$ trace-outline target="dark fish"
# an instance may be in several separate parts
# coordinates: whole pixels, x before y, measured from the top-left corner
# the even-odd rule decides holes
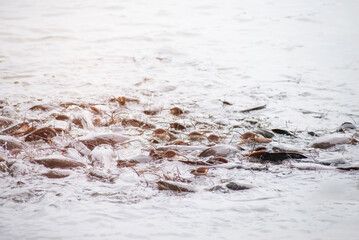
[[[46,111],[53,109],[54,107],[50,105],[46,104],[41,104],[39,105],[35,105],[30,108],[30,110],[35,111],[37,110]]]
[[[170,109],[170,113],[173,115],[178,116],[184,113],[185,112],[181,109],[177,107],[173,107],[175,108]]]
[[[223,157],[232,156],[239,152],[238,148],[228,145],[217,145],[202,151],[199,155],[199,157],[201,157],[218,156]]]
[[[347,130],[351,130],[349,129],[355,130],[356,128],[356,126],[352,123],[348,122],[344,122],[338,129],[337,132],[345,132]]]
[[[218,135],[212,134],[208,136],[207,139],[212,142],[217,142],[221,139],[220,138]]]
[[[1,146],[6,149],[10,150],[17,149],[21,149],[27,146],[25,143],[15,138],[10,136],[0,135],[0,146]]]
[[[52,155],[54,156],[48,156],[31,160],[36,163],[44,165],[45,167],[52,168],[70,168],[83,167],[87,166],[83,163],[60,155],[61,156]]]
[[[192,132],[188,134],[189,139],[193,141],[199,141],[207,138],[202,134],[198,132],[194,131],[196,132]]]
[[[171,181],[159,181],[157,183],[159,190],[169,190],[179,192],[194,192],[196,191],[192,186],[182,183],[175,182]]]
[[[266,138],[273,138],[274,136],[274,134],[273,133],[266,130],[261,129],[257,129],[256,131],[255,129],[255,133],[259,134]]]
[[[57,135],[55,130],[51,128],[47,127],[45,127],[35,130],[27,135],[25,138],[25,141],[31,141],[44,140],[48,140],[56,136]]]
[[[229,160],[223,157],[214,157],[212,158],[208,160],[207,159],[207,163],[216,165],[217,164],[224,164],[229,162]]]
[[[49,170],[51,171],[48,171],[42,174],[44,176],[45,176],[49,178],[63,178],[67,177],[72,173],[68,171],[53,170]]]
[[[146,110],[142,111],[145,113],[143,114],[150,115],[155,115],[159,113],[160,111],[160,109],[155,109],[151,110]]]
[[[279,134],[291,136],[295,136],[293,134],[286,130],[278,129],[272,129],[273,132]]]
[[[69,116],[61,114],[56,114],[52,115],[54,116],[56,120],[62,120],[62,121],[70,119]]]
[[[252,188],[252,187],[246,184],[240,184],[233,182],[228,182],[230,183],[226,184],[226,186],[228,189],[237,191],[240,190],[246,190]]]
[[[25,122],[21,123],[19,123],[9,127],[10,128],[4,129],[5,130],[1,131],[1,134],[9,135],[14,136],[22,136],[29,133],[29,132],[34,130],[34,128],[29,126],[29,123]]]
[[[210,165],[206,162],[201,161],[185,160],[179,160],[180,162],[190,165],[196,165],[194,166],[201,165]]]
[[[307,158],[307,157],[299,153],[291,152],[268,152],[264,150],[259,151],[253,152],[247,155],[248,157],[258,159],[264,161],[274,162],[278,162],[287,159],[300,159]]]
[[[179,123],[172,123],[171,122],[170,127],[175,129],[176,130],[184,130],[187,128],[185,126]]]
[[[333,135],[324,136],[316,139],[311,143],[311,147],[325,149],[332,147],[336,145],[343,144],[348,144],[352,142],[352,138],[343,135],[337,134],[331,134]]]
[[[266,104],[259,106],[243,110],[242,110],[239,112],[245,113],[253,111],[260,110],[266,108]]]
[[[222,101],[222,104],[225,105],[233,105],[233,104],[227,101]]]
[[[125,126],[142,127],[140,126],[144,125],[144,122],[134,119],[125,119],[123,120],[122,121],[122,125]]]
[[[108,132],[109,133],[103,132],[105,133],[93,133],[79,138],[79,141],[83,143],[85,145],[91,150],[92,150],[97,146],[103,144],[108,144],[113,146],[118,143],[122,143],[129,140],[131,138],[120,134]]]
[[[206,176],[208,172],[209,169],[206,167],[200,167],[196,169],[191,171],[191,174],[194,174],[196,176]]]
[[[337,169],[346,171],[355,170],[359,170],[359,165],[343,165],[338,167],[337,168]]]
[[[15,122],[15,120],[5,117],[0,116],[0,127],[4,127],[8,126],[13,123]]]

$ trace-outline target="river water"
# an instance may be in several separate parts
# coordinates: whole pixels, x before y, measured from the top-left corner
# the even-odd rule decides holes
[[[53,106],[52,110],[70,115],[83,110],[74,108],[64,109],[58,106],[64,102],[90,103],[109,113],[116,110],[122,116],[149,121],[164,129],[171,120],[194,126],[190,130],[203,130],[203,126],[220,135],[225,135],[223,143],[233,145],[241,133],[260,127],[268,129],[279,128],[296,133],[297,138],[276,135],[273,142],[292,145],[310,155],[311,160],[340,158],[347,164],[359,164],[359,150],[356,144],[344,144],[324,150],[311,149],[308,144],[315,139],[306,132],[311,131],[321,136],[333,133],[344,121],[359,125],[359,2],[354,0],[282,1],[220,1],[158,0],[88,1],[0,0],[0,85],[1,115],[18,121],[44,119],[43,124],[52,125],[48,111],[30,111],[29,107],[40,104]],[[354,171],[339,171],[334,169],[301,170],[287,165],[268,165],[268,171],[256,171],[241,169],[215,169],[206,177],[191,177],[191,167],[172,162],[160,164],[161,170],[152,170],[158,175],[140,174],[135,171],[148,171],[149,165],[143,164],[136,169],[111,166],[108,170],[118,177],[111,183],[90,179],[82,169],[75,169],[68,178],[49,179],[39,174],[43,169],[27,160],[50,153],[34,143],[27,151],[15,156],[5,149],[0,150],[1,156],[7,161],[21,161],[20,168],[15,174],[1,173],[0,208],[0,239],[266,239],[358,239],[357,226],[359,219],[359,174]],[[72,128],[71,136],[76,138],[89,132],[109,130],[127,134],[138,140],[124,147],[112,149],[117,158],[143,154],[150,145],[144,141],[150,136],[116,124],[115,128],[99,127],[83,129]],[[190,178],[199,191],[195,193],[175,193],[168,191],[158,191],[154,183],[162,170],[170,174],[179,171],[184,178]],[[204,190],[227,181],[234,181],[251,184],[255,187],[246,191],[214,192]],[[122,109],[107,100],[120,96],[139,99],[141,104],[129,103]],[[169,115],[168,109],[175,106],[187,110],[185,117],[180,118]],[[159,115],[144,116],[142,109],[163,109]],[[67,154],[87,162],[90,157],[82,156],[72,148]],[[239,110],[265,105],[265,109],[244,113]],[[344,134],[351,136],[358,132],[354,130]],[[56,141],[61,145],[60,136]]]

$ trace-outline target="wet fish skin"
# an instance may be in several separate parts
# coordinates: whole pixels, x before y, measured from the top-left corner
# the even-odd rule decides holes
[[[155,183],[158,185],[159,190],[169,190],[177,192],[196,192],[196,189],[191,186],[187,184],[171,181],[159,181]]]
[[[316,139],[310,144],[311,147],[316,148],[326,149],[334,146],[340,144],[347,144],[351,143],[351,138],[346,136],[337,134],[333,134],[333,135],[324,136]]]
[[[124,142],[131,139],[130,138],[130,137],[123,135],[115,133],[109,132],[108,133],[104,132],[105,133],[97,133],[93,134],[91,133],[85,136],[79,138],[79,141],[85,145],[91,150],[92,150],[97,146],[103,144],[108,144],[112,146],[116,145],[115,144]]]
[[[230,145],[217,145],[210,148],[205,149],[204,151],[199,154],[199,157],[207,157],[212,156],[225,157],[232,156],[239,152],[239,149]]]
[[[83,167],[87,166],[83,163],[76,160],[61,156],[51,155],[53,156],[48,156],[40,158],[34,159],[31,161],[35,163],[44,165],[45,167],[52,168],[70,168]]]
[[[16,138],[11,136],[0,135],[0,146],[4,147],[6,149],[11,150],[18,149],[22,149],[28,146],[27,145],[27,144]]]

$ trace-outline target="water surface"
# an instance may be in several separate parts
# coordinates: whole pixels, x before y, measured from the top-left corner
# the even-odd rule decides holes
[[[108,100],[113,97],[126,96],[140,99],[141,105],[131,105],[123,114],[157,123],[158,128],[175,119],[165,111],[175,105],[189,111],[183,122],[192,124],[196,120],[217,125],[212,130],[227,135],[225,142],[229,144],[232,137],[237,140],[239,134],[259,126],[269,129],[280,128],[299,133],[300,138],[294,139],[278,136],[275,141],[306,149],[313,137],[304,134],[311,130],[321,135],[332,133],[344,122],[358,124],[359,118],[359,45],[359,3],[355,1],[233,1],[165,1],[161,0],[149,1],[42,1],[0,0],[0,98],[3,102],[0,115],[18,120],[45,118],[49,113],[28,110],[35,104],[58,104],[66,101],[102,104],[110,111]],[[225,193],[202,191],[192,194],[176,194],[158,191],[154,186],[147,187],[144,179],[130,169],[111,169],[121,176],[114,184],[90,180],[80,170],[65,179],[48,179],[32,172],[40,169],[34,166],[28,172],[13,176],[1,175],[0,208],[0,235],[2,239],[184,239],[289,239],[355,239],[359,208],[358,173],[327,170],[307,171],[292,169],[287,166],[271,166],[269,171],[259,172],[240,169],[230,170],[215,170],[213,177],[197,179],[197,184],[204,188],[229,179],[254,184],[255,188],[248,191]],[[341,157],[349,164],[359,163],[359,151],[357,145],[343,145],[339,147],[313,153],[313,159],[329,156]],[[117,148],[116,155],[127,156],[142,153],[147,146],[135,143],[122,150]],[[165,110],[160,116],[151,118],[142,115],[142,109],[160,106]],[[244,114],[240,110],[264,104],[265,109]],[[28,161],[11,156],[5,150],[1,150],[2,156],[20,161]],[[174,165],[165,163],[162,168],[172,173]],[[28,154],[40,155],[46,153],[35,149]],[[185,167],[182,174],[189,177],[189,168]],[[87,130],[79,130],[74,136],[85,134]],[[227,101],[234,105],[224,106],[221,101]],[[215,130],[223,123],[223,130]],[[147,176],[149,180],[155,181],[155,177]]]

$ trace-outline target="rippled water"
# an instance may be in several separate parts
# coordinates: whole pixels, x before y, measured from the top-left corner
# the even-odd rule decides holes
[[[142,105],[124,111],[129,116],[138,117],[141,108],[160,107],[167,109],[176,106],[189,110],[188,118],[226,126],[241,125],[242,129],[224,128],[227,143],[237,134],[254,128],[248,121],[255,122],[265,128],[282,128],[297,132],[313,131],[321,135],[331,133],[345,121],[358,125],[359,117],[359,18],[357,1],[230,1],[163,1],[78,1],[10,1],[0,0],[0,100],[4,101],[0,115],[20,120],[46,117],[46,113],[28,111],[35,104],[55,104],[68,101],[104,104],[110,97],[127,96],[140,99]],[[252,184],[256,187],[247,191],[224,193],[202,191],[186,194],[161,193],[154,187],[147,187],[143,179],[130,169],[119,170],[119,179],[113,184],[90,180],[79,170],[66,179],[48,179],[36,174],[0,175],[0,239],[118,239],[239,239],[357,239],[356,229],[359,218],[359,181],[357,173],[328,170],[305,171],[276,165],[269,167],[269,171],[257,171],[216,169],[212,177],[195,179],[197,185],[204,188],[228,179]],[[337,148],[320,151],[314,156],[340,156],[349,164],[359,163],[359,150],[357,145],[343,145]],[[297,140],[279,136],[275,141],[306,149],[312,138],[303,134]],[[140,153],[141,144],[133,144],[120,153],[127,156]],[[243,114],[240,110],[264,104],[266,109]],[[173,117],[165,114],[150,121],[172,121]],[[160,165],[168,171],[173,171],[173,165]],[[227,101],[234,105],[224,106],[221,101]],[[183,176],[187,174],[189,168],[184,168]]]

